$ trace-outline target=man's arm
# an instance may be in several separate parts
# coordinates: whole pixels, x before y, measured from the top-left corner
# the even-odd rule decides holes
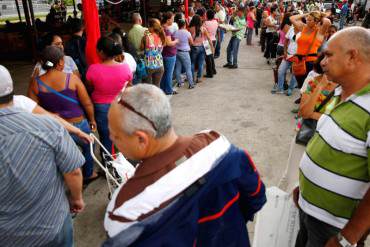
[[[65,184],[69,190],[70,194],[69,198],[70,204],[70,209],[72,213],[78,213],[82,212],[85,206],[82,196],[82,183],[83,179],[81,170],[78,168],[71,172],[63,174]]]

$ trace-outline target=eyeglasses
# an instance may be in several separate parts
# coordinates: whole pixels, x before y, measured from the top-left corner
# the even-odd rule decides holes
[[[155,131],[157,131],[157,129],[154,123],[154,122],[144,115],[136,110],[135,109],[135,108],[128,103],[123,100],[123,95],[125,88],[125,86],[121,91],[118,97],[117,98],[117,102],[124,107],[125,107],[131,111],[135,113],[149,122]]]

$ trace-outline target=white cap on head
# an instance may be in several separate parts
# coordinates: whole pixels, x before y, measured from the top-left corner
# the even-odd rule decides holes
[[[4,66],[0,65],[0,97],[6,96],[12,93],[13,93],[13,82],[11,76],[9,72]]]

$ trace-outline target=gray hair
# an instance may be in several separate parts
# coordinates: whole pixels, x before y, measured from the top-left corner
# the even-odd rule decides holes
[[[140,14],[141,13],[133,13],[132,16],[132,20],[134,24],[139,21],[143,19],[142,18]]]
[[[138,112],[142,114],[152,121],[157,130],[154,129],[150,122],[145,119],[136,113],[125,107],[121,107],[121,119],[123,119],[122,124],[123,129],[127,134],[132,135],[135,131],[140,130],[147,132],[156,138],[164,137],[172,127],[171,118],[171,107],[168,99],[161,89],[153,85],[147,84],[139,84],[126,89],[123,94],[122,99],[134,108]]]
[[[337,32],[331,37],[329,41],[338,38],[342,39],[341,42],[342,47],[345,47],[347,50],[353,48],[357,49],[360,53],[361,56],[365,58],[366,62],[370,60],[370,30],[362,27],[349,27]]]

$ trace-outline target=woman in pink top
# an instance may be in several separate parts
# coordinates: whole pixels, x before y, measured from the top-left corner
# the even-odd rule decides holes
[[[133,78],[132,73],[128,65],[114,61],[116,56],[122,54],[122,47],[110,37],[101,37],[97,44],[97,50],[102,62],[101,64],[94,64],[89,67],[86,75],[87,83],[92,89],[91,97],[94,104],[95,116],[100,139],[106,149],[111,150],[112,146],[109,136],[108,123],[107,115],[111,103],[123,88],[130,84]]]
[[[252,39],[254,27],[256,21],[255,8],[256,7],[253,6],[249,7],[249,10],[247,14],[247,45],[251,46],[252,44]]]
[[[206,29],[208,33],[213,46],[214,48],[216,45],[216,36],[219,23],[216,19],[214,19],[215,14],[214,10],[210,9],[206,12],[207,17],[207,21],[205,21],[203,25]],[[206,76],[204,77],[211,78],[217,73],[216,71],[214,59],[214,54],[209,54],[211,55],[206,55]]]

